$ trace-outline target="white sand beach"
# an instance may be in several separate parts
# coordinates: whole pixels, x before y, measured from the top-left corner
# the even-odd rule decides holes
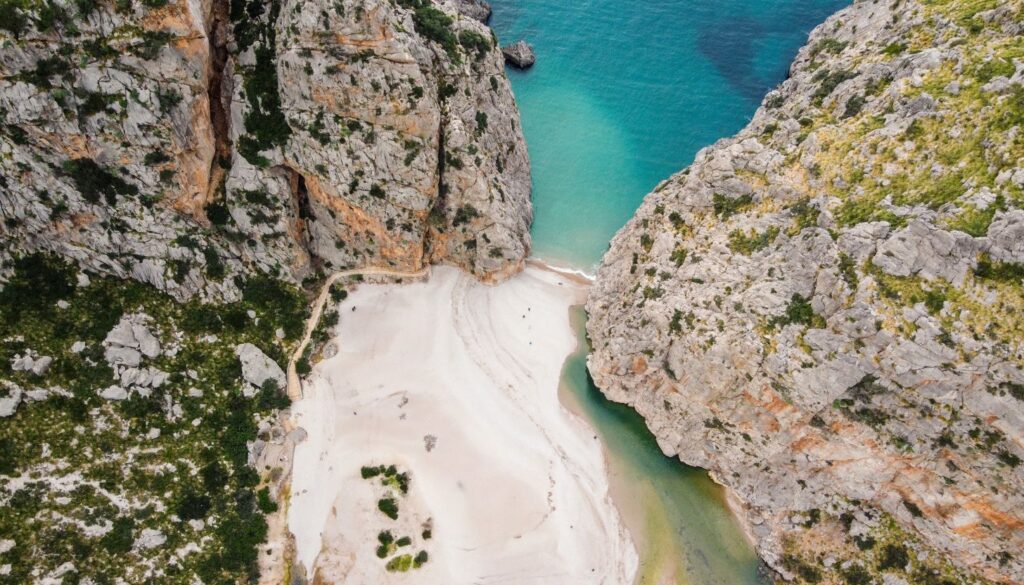
[[[340,352],[317,365],[304,387],[304,398],[293,406],[295,423],[309,433],[295,454],[288,524],[296,538],[297,559],[319,583],[338,584],[630,584],[638,563],[634,548],[609,496],[601,444],[593,431],[558,403],[558,385],[563,362],[576,345],[567,310],[586,294],[583,287],[566,276],[531,265],[524,273],[497,287],[484,286],[454,268],[436,267],[427,282],[402,285],[362,285],[340,306],[341,320],[334,338]],[[377,508],[377,500],[388,495],[379,478],[362,479],[361,466],[394,465],[412,478],[408,495],[398,498],[399,519],[391,520]],[[426,551],[428,562],[404,573],[385,570],[389,558]],[[387,530],[397,539],[407,535],[413,542],[377,558],[378,533]]]

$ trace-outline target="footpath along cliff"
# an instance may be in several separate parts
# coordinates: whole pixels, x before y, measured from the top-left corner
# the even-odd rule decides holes
[[[610,398],[634,406],[644,417],[665,451],[692,465],[707,468],[735,499],[763,558],[782,578],[811,583],[1024,583],[1024,245],[1024,6],[1021,1],[855,2],[816,29],[796,59],[789,79],[766,97],[747,129],[700,152],[692,166],[659,185],[615,238],[598,272],[588,306],[594,351],[589,363],[595,382]]]

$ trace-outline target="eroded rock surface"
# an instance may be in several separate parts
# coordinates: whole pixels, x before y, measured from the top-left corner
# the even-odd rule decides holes
[[[763,558],[785,578],[811,582],[955,583],[966,581],[1024,582],[1024,303],[1024,192],[1016,182],[1024,155],[1024,61],[1020,60],[1024,14],[1021,1],[985,4],[955,1],[929,4],[856,2],[817,28],[793,65],[790,79],[768,95],[748,128],[698,153],[694,165],[660,185],[615,239],[599,270],[588,307],[595,350],[588,366],[607,396],[637,408],[666,452],[710,471],[738,500]]]
[[[530,182],[526,148],[499,50],[489,29],[450,3],[372,0],[258,1],[188,3],[170,0],[140,3],[80,3],[49,9],[11,5],[15,19],[0,29],[0,209],[0,259],[25,251],[52,251],[72,259],[90,271],[143,280],[180,298],[237,299],[237,277],[264,272],[297,281],[315,272],[368,265],[415,269],[433,261],[457,264],[485,280],[499,280],[517,271],[529,250]]]

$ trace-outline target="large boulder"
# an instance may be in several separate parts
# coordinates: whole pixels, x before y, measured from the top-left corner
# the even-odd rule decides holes
[[[10,417],[15,413],[22,400],[23,393],[22,388],[15,384],[5,381],[0,391],[0,418]]]
[[[235,352],[241,363],[243,378],[250,384],[257,387],[262,387],[265,382],[269,380],[273,381],[278,388],[283,388],[286,383],[286,375],[279,365],[256,346],[250,343],[245,343],[236,347]]]
[[[507,64],[520,69],[525,69],[534,65],[536,61],[535,53],[532,46],[523,40],[508,45],[501,49]]]

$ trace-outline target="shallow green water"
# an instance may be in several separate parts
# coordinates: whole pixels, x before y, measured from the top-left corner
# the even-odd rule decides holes
[[[638,546],[640,565],[637,584],[652,585],[670,582],[686,585],[750,585],[766,583],[759,578],[757,558],[723,499],[722,491],[703,470],[690,467],[663,455],[641,417],[629,407],[608,401],[593,384],[586,368],[586,357],[590,350],[585,333],[585,314],[582,308],[574,308],[572,316],[573,326],[580,341],[577,351],[567,360],[562,377],[562,400],[587,419],[599,433],[607,453],[613,495]]]

